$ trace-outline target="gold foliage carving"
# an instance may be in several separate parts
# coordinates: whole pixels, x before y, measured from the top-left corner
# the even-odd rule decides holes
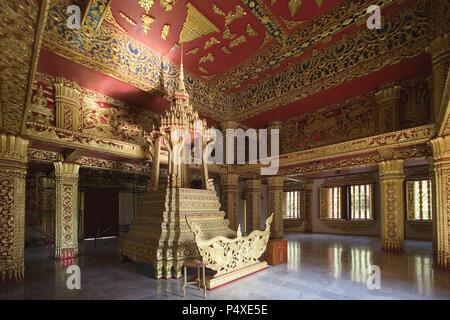
[[[110,6],[108,6],[107,11],[106,9],[104,20],[109,23],[111,24],[123,32],[127,33],[125,29],[117,22],[112,13]]]
[[[160,0],[160,4],[165,10],[166,11],[171,11],[177,0]]]
[[[204,48],[205,50],[217,44],[220,44],[220,42],[216,37],[212,37],[205,43]]]
[[[146,34],[150,31],[151,27],[155,20],[153,17],[146,15],[142,15],[141,18],[142,28],[144,33]]]
[[[297,14],[298,10],[302,3],[302,0],[289,0],[288,6],[291,16],[295,16]]]
[[[148,14],[151,9],[152,8],[154,4],[154,0],[139,0],[138,2],[140,6],[144,9],[147,14]]]
[[[196,47],[197,48],[193,48],[186,52],[186,55],[195,55],[199,52],[200,48]]]
[[[209,54],[200,58],[199,62],[200,64],[208,62],[212,62],[215,61],[215,56],[211,53],[209,53]]]
[[[245,36],[243,35],[239,37],[230,42],[230,48],[233,48],[243,44],[247,42],[247,40]]]
[[[167,40],[167,38],[169,34],[171,29],[170,25],[166,24],[165,24],[162,29],[161,33],[161,37],[163,40]]]
[[[230,12],[227,14],[215,4],[213,4],[213,9],[214,13],[223,17],[224,17],[225,21],[225,26],[228,26],[233,22],[238,19],[243,17],[247,14],[244,9],[241,6],[237,5],[234,12]]]
[[[119,15],[128,23],[134,26],[138,25],[137,24],[135,21],[122,12],[119,12]]]
[[[227,55],[231,55],[233,53],[226,47],[224,46],[220,49]]]
[[[220,31],[216,26],[195,7],[191,3],[187,3],[187,17],[180,35],[180,43],[185,43],[196,39],[208,34]]]
[[[258,35],[258,34],[251,24],[247,24],[246,29],[246,33],[251,37],[257,37]]]

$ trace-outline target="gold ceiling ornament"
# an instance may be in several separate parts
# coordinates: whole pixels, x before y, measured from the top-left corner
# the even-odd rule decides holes
[[[127,32],[116,20],[113,15],[110,7],[108,7],[107,12],[106,10],[104,20],[112,25],[118,29],[125,33],[127,33]]]
[[[271,0],[271,5],[273,6],[277,1],[278,0]]]
[[[242,35],[238,38],[234,39],[230,44],[230,48],[233,48],[238,46],[242,44],[247,42],[247,41],[246,37]]]
[[[215,4],[213,4],[213,9],[214,13],[223,17],[226,17],[226,14]]]
[[[221,16],[225,18],[225,26],[229,25],[234,21],[245,16],[247,14],[244,9],[240,6],[236,6],[235,11],[228,12],[228,14],[225,14],[225,12],[219,8],[216,4],[213,4],[213,10],[216,14]]]
[[[198,47],[194,47],[196,48],[193,48],[187,51],[186,54],[187,55],[196,55],[199,51],[200,49]]]
[[[199,71],[206,74],[209,74],[208,70],[207,70],[203,67],[199,67]]]
[[[316,3],[318,7],[321,7],[323,3],[324,0],[315,0]]]
[[[220,42],[216,37],[212,37],[205,43],[204,48],[205,50],[217,44],[220,44]]]
[[[134,26],[138,25],[137,24],[135,21],[122,12],[119,12],[119,15],[128,23]]]
[[[224,31],[223,34],[223,38],[228,40],[232,40],[236,38],[237,36],[237,35],[232,33],[230,30],[229,26],[227,26]]]
[[[247,24],[246,29],[246,33],[251,37],[257,37],[258,35],[258,34],[251,24]]]
[[[248,14],[244,10],[240,5],[236,6],[235,11],[234,13],[230,12],[228,14],[226,18],[225,19],[225,25],[229,25],[230,24],[234,21],[243,17]]]
[[[154,22],[156,20],[152,17],[147,15],[142,15],[141,18],[143,32],[147,35],[151,28],[151,26]]]
[[[215,56],[211,53],[209,53],[209,54],[200,58],[199,63],[200,64],[208,62],[212,62],[215,61]]]
[[[171,11],[177,0],[160,0],[160,4],[165,10],[166,11]]]
[[[140,6],[144,9],[147,14],[148,14],[151,9],[152,8],[154,4],[154,0],[139,0],[138,2]]]
[[[219,28],[216,26],[195,7],[191,3],[187,3],[187,16],[186,20],[183,25],[183,28],[180,35],[180,43],[185,43],[199,38],[203,36],[211,33],[220,32]]]
[[[165,24],[162,29],[161,33],[161,37],[163,40],[167,40],[167,38],[170,32],[171,28],[171,26],[169,24]]]
[[[233,53],[226,47],[224,45],[221,49],[225,54],[230,55]]]
[[[290,0],[288,4],[288,7],[292,17],[296,15],[300,6],[301,6],[302,2],[302,0]]]

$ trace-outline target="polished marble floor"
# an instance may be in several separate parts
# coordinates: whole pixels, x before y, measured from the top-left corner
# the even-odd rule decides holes
[[[324,235],[289,234],[289,264],[272,267],[253,275],[207,293],[209,299],[355,299],[450,299],[450,271],[439,270],[433,266],[431,242],[415,241],[407,241],[406,252],[401,254],[388,254],[379,250],[379,239],[367,237]],[[66,283],[68,276],[65,266],[49,258],[49,249],[43,248],[26,249],[26,280],[20,285],[4,285],[0,287],[0,299],[195,299],[202,299],[201,292],[189,287],[186,298],[181,297],[183,280],[155,280],[151,278],[152,271],[145,266],[133,263],[120,263],[117,251],[118,240],[103,240],[95,250],[92,242],[84,242],[82,255],[73,262],[81,268],[81,290],[68,290]],[[381,290],[371,290],[367,288],[368,265],[378,265],[381,270]]]

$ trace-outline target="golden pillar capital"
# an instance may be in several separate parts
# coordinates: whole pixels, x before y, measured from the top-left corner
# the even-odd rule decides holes
[[[433,152],[432,171],[433,211],[433,231],[434,249],[436,256],[437,264],[441,267],[446,268],[450,268],[450,209],[448,205],[450,201],[450,195],[448,190],[450,190],[450,136],[438,137],[430,142]]]
[[[239,175],[235,174],[222,174],[221,177],[222,201],[222,205],[224,210],[227,215],[227,217],[230,222],[230,229],[237,230],[239,224],[238,221],[238,210],[237,206],[239,185]]]
[[[247,189],[247,197],[248,195],[247,204],[247,230],[246,234],[248,235],[252,230],[256,230],[260,229],[261,200],[261,191],[262,185],[260,179],[251,179],[246,181]]]
[[[227,187],[237,187],[238,185],[239,180],[239,176],[240,175],[231,173],[221,174],[221,185]]]
[[[404,160],[388,160],[379,163],[380,184],[381,194],[381,231],[382,249],[388,251],[403,251],[404,247],[404,193],[403,189],[404,167]]]
[[[284,197],[284,176],[269,176],[267,179],[268,195],[267,199],[268,203],[267,208],[268,208],[267,213],[269,215],[274,214],[274,216],[271,227],[271,239],[283,239],[283,219]]]
[[[388,161],[383,161],[379,163],[379,167],[380,179],[403,179],[404,175],[404,160],[386,160]]]
[[[222,122],[221,123],[221,127],[223,132],[228,129],[233,129],[235,130],[239,128],[239,124],[236,122],[231,120],[227,120]]]
[[[27,153],[28,141],[22,137],[6,134],[0,134],[0,282],[9,281],[19,281],[23,279],[24,273],[24,255],[25,209],[25,182],[27,163]]]
[[[446,160],[450,161],[450,135],[446,135],[446,136],[436,138],[436,139],[430,141],[431,147],[432,147],[433,157],[435,164],[438,162],[442,162]]]
[[[273,121],[275,122],[270,123],[268,127],[268,129],[281,129],[282,123],[281,121]]]
[[[80,122],[79,120],[81,108],[81,89],[77,83],[67,80],[61,77],[57,77],[54,83],[55,91],[56,113],[56,126],[62,129],[74,131],[80,131]]]
[[[378,106],[380,133],[385,133],[395,131],[400,129],[400,99],[402,90],[402,86],[394,85],[382,89],[375,94],[376,101]]]
[[[79,170],[80,166],[78,164],[63,162],[54,162],[56,187],[56,199],[55,214],[56,218],[55,225],[55,258],[60,259],[73,259],[78,253],[78,186]]]
[[[442,113],[446,111],[442,110],[442,102],[448,73],[450,66],[450,35],[447,33],[436,38],[431,42],[429,47],[429,51],[432,56],[433,71],[434,85],[434,120],[438,121],[443,117]]]

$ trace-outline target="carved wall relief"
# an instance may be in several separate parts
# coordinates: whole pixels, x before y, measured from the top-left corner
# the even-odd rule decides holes
[[[398,87],[399,101],[399,116],[402,127],[398,128],[394,124],[390,123],[392,116],[380,116],[380,112],[384,111],[385,104],[389,104],[391,100],[380,98],[380,91],[375,90],[367,94],[352,98],[340,103],[325,107],[316,111],[304,114],[283,122],[280,134],[281,146],[281,154],[328,145],[376,135],[394,130],[410,128],[430,123],[431,97],[428,83],[426,78],[416,78],[410,80],[402,81]],[[389,98],[384,94],[383,98]]]

